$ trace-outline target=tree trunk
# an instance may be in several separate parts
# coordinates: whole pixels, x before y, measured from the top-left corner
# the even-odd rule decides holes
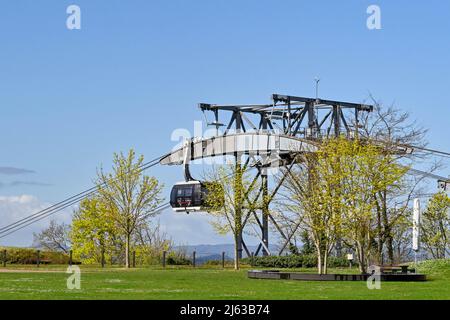
[[[316,249],[317,258],[317,262],[318,274],[322,274],[322,266],[323,268],[322,261],[323,261],[322,258],[321,243],[317,240],[317,236],[313,236],[314,240],[314,245]]]
[[[234,236],[235,242],[234,254],[235,258],[234,266],[235,270],[239,270],[240,268],[240,256],[239,247],[241,239],[240,238],[239,234],[237,234]]]
[[[387,248],[388,258],[391,265],[394,264],[395,260],[394,255],[394,249],[393,238],[388,216],[387,195],[387,190],[384,190],[382,195],[383,207],[382,205],[383,211],[382,209],[383,230],[383,234],[384,244]]]
[[[126,236],[125,253],[125,264],[126,268],[130,268],[130,235],[128,232]]]
[[[327,250],[325,250],[324,255],[323,262],[323,266],[322,271],[323,269],[323,274],[327,274],[327,270],[328,256]]]
[[[378,264],[382,265],[383,263],[383,246],[384,236],[382,231],[381,214],[380,210],[377,210],[377,237],[378,235],[377,244],[377,256]]]
[[[321,276],[322,272],[322,259],[321,252],[318,252],[318,257],[317,255],[318,260],[318,264],[317,262],[318,268],[318,274],[320,274]]]
[[[357,253],[358,257],[359,266],[359,270],[362,274],[367,272],[367,268],[365,254],[363,246],[359,243],[357,243],[356,248]]]
[[[388,231],[389,233],[386,239],[386,244],[387,248],[388,258],[391,264],[391,265],[395,263],[394,251],[394,247],[392,235],[391,236],[390,231]]]

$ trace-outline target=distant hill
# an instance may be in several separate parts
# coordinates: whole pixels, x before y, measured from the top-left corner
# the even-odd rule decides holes
[[[196,260],[200,263],[210,260],[220,260],[222,257],[222,252],[225,252],[225,256],[227,260],[234,260],[234,244],[220,244],[214,245],[202,244],[197,245],[191,245],[179,246],[175,247],[175,250],[181,250],[186,252],[188,256],[191,256],[193,251],[196,251]],[[248,245],[249,252],[256,252],[258,245]],[[271,252],[276,253],[277,251],[275,246],[269,246]],[[243,257],[247,257],[245,250],[243,252]]]

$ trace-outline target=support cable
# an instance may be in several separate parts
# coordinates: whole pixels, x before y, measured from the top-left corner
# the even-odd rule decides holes
[[[83,200],[96,193],[109,182],[109,181],[106,181],[70,197],[35,213],[21,219],[1,228],[0,229],[0,239],[7,235],[8,235],[23,228],[24,227],[34,223],[63,210]],[[137,174],[152,167],[158,164],[160,160],[169,154],[167,154],[142,164],[137,170]],[[110,180],[113,181],[118,178],[114,178]]]
[[[89,197],[97,193],[100,188],[117,179],[118,178],[114,178],[109,181],[106,181],[68,198],[35,213],[10,224],[1,228],[0,229],[0,239],[12,234],[26,227],[31,225],[72,206]],[[144,171],[158,164],[161,159],[171,154],[169,153],[143,164],[137,169],[137,173]],[[161,205],[154,210],[154,214],[170,207],[170,203],[168,202]],[[252,168],[254,168],[251,166],[244,171],[244,173]]]

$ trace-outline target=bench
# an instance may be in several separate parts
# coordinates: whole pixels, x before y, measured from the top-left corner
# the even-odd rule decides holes
[[[381,266],[380,269],[381,273],[398,273],[407,274],[408,272],[413,273],[415,273],[415,269],[410,269],[408,265],[401,265],[397,266]]]

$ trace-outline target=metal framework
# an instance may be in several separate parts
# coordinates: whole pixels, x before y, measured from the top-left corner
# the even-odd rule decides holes
[[[210,124],[219,127],[223,125],[220,121],[219,116],[219,111],[227,111],[232,113],[225,134],[234,126],[236,132],[247,131],[245,124],[254,130],[267,130],[277,133],[281,133],[296,137],[302,137],[310,139],[319,139],[330,134],[337,135],[343,132],[350,134],[354,131],[354,127],[359,125],[359,112],[370,112],[374,109],[372,105],[345,102],[292,96],[273,94],[272,97],[273,104],[257,105],[219,105],[200,103],[199,107],[203,112],[210,111],[214,113],[215,120]],[[351,123],[347,120],[344,111],[353,111],[355,122]],[[249,118],[248,114],[259,116],[259,123],[257,127]]]
[[[319,141],[325,137],[345,134],[350,137],[357,133],[359,126],[360,112],[372,112],[374,106],[363,104],[284,95],[273,94],[271,98],[272,103],[268,104],[233,105],[221,105],[200,103],[199,107],[205,115],[209,112],[213,114],[214,120],[207,124],[215,127],[217,131],[216,136],[208,139],[191,140],[191,161],[200,158],[234,154],[236,164],[248,168],[250,161],[254,161],[253,165],[257,171],[251,183],[252,188],[260,180],[260,189],[252,200],[248,193],[244,194],[245,200],[253,206],[260,199],[265,199],[263,207],[248,212],[243,220],[243,230],[251,216],[255,220],[260,230],[259,234],[260,243],[254,255],[269,255],[269,222],[273,224],[285,241],[284,245],[281,249],[280,254],[291,241],[295,230],[291,234],[286,234],[270,213],[269,206],[279,190],[295,163],[296,155],[302,152],[314,152]],[[285,168],[281,178],[269,194],[269,182],[267,168],[273,165],[274,157],[277,161],[277,166]],[[161,160],[160,164],[182,164],[183,149],[180,148]],[[253,149],[254,143],[244,143],[244,148],[240,147],[239,139],[246,135],[251,136],[253,140],[258,140],[257,147]],[[238,249],[241,258],[244,250],[249,257],[251,254],[241,234]],[[268,148],[261,147],[265,143],[273,140],[275,145]],[[290,142],[281,146],[282,138]],[[220,127],[225,127],[223,133],[219,134]],[[352,116],[352,122],[347,118],[350,112]],[[225,120],[226,125],[220,121]]]
[[[185,154],[181,148],[147,162],[138,168],[139,173],[158,164],[169,165],[177,165],[186,164],[191,160],[222,155],[234,155],[238,164],[243,154],[247,156],[243,167],[248,168],[251,160],[255,161],[253,165],[258,170],[252,182],[253,186],[260,178],[262,183],[256,198],[251,200],[248,193],[245,194],[246,202],[255,203],[261,195],[265,196],[264,207],[248,212],[244,222],[244,226],[253,215],[261,231],[261,243],[255,253],[269,254],[269,222],[270,220],[285,240],[280,252],[289,244],[297,226],[286,235],[270,214],[269,206],[285,179],[290,174],[298,153],[315,151],[322,138],[332,135],[336,136],[345,133],[350,138],[358,133],[360,112],[371,112],[374,106],[362,104],[273,94],[271,104],[235,105],[224,105],[202,104],[198,105],[204,113],[212,112],[215,120],[208,124],[217,128],[217,137],[195,139],[191,140],[190,154]],[[65,209],[94,194],[107,182],[97,185],[8,225],[0,228],[0,239],[26,227]],[[390,145],[390,152],[411,153],[415,149],[441,156],[450,157],[450,153],[421,147],[404,145]],[[284,175],[269,195],[267,168],[275,164],[283,168]],[[450,178],[410,168],[410,173],[438,180],[439,188],[443,190],[450,189]],[[247,254],[251,254],[241,236],[240,249],[241,256],[243,247]],[[157,208],[154,212],[159,212],[170,206],[170,202]],[[228,120],[228,125],[221,124],[220,117],[224,115]],[[226,126],[225,132],[219,136],[219,130],[222,126]],[[347,117],[349,112],[354,114],[352,123]],[[190,180],[189,170],[185,170],[186,180]],[[383,141],[374,141],[382,146],[387,147]]]

